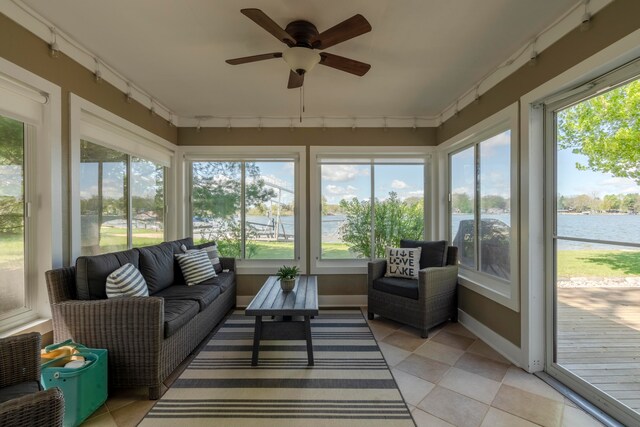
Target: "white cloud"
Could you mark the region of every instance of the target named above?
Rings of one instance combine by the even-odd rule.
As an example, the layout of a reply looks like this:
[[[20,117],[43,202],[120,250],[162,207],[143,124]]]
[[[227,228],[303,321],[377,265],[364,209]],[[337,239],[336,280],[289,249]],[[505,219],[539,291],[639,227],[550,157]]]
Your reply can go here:
[[[350,185],[344,187],[330,184],[325,186],[326,191],[330,194],[333,195],[349,196],[353,197],[352,194],[358,189]]]
[[[400,180],[394,179],[391,184],[391,188],[398,190],[407,188],[409,186],[405,182]]]
[[[342,182],[352,180],[359,176],[365,176],[369,175],[369,170],[353,165],[324,165],[322,168],[322,179],[327,181],[336,182]]]

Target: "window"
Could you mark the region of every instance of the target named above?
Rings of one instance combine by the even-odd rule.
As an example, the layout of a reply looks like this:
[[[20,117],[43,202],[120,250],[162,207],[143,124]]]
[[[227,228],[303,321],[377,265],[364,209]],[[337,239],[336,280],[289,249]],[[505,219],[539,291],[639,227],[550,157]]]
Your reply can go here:
[[[26,147],[27,142],[24,122],[0,116],[0,286],[0,318],[22,310],[27,307],[26,282],[27,258],[26,254],[28,249],[27,240],[29,219],[26,213],[26,198],[25,191],[29,188],[25,185]]]
[[[74,256],[99,254],[158,244],[175,235],[170,229],[171,223],[167,221],[167,213],[171,211],[167,195],[171,192],[173,153],[171,144],[109,112],[72,94],[71,102],[72,166],[71,174],[72,200],[72,251]]]
[[[128,248],[152,245],[164,241],[164,167],[153,162],[141,159],[83,140],[80,149],[80,202],[82,255],[92,255],[123,250]]]
[[[61,207],[60,133],[60,88],[0,57],[0,334],[18,334],[27,323],[34,325],[45,321],[49,314],[44,272],[62,264]]]
[[[483,140],[466,149],[451,155],[451,220],[450,241],[460,249],[460,264],[465,267],[485,273],[504,280],[510,280],[511,273],[510,250],[510,173],[510,151],[511,131],[507,130]]]
[[[248,161],[201,161],[192,163],[192,178],[193,198],[192,207],[193,235],[196,242],[214,241],[218,243],[220,253],[225,256],[251,260],[295,260],[295,202],[294,161]]]
[[[317,272],[323,272],[322,268],[327,267],[326,272],[361,273],[367,261],[377,258],[384,258],[386,246],[398,247],[402,238],[420,240],[425,239],[425,205],[426,161],[427,155],[423,152],[413,156],[398,154],[405,147],[398,147],[394,154],[391,150],[373,154],[356,149],[349,154],[333,149],[315,149],[315,173],[317,182],[313,187],[317,194],[312,200],[319,205],[311,211],[320,213],[312,216],[312,224],[316,224],[314,249],[316,253],[314,267]]]
[[[517,272],[518,261],[517,252],[517,190],[516,142],[517,111],[516,106],[512,106],[473,127],[458,137],[457,141],[444,143],[444,147],[447,157],[448,188],[447,239],[459,248],[460,275],[462,284],[513,309],[518,309]]]
[[[304,267],[304,263],[300,262],[304,237],[299,231],[304,229],[299,202],[302,185],[301,170],[301,160],[304,150],[279,147],[269,149],[258,147],[242,149],[231,147],[212,147],[212,152],[185,155],[188,159],[187,167],[191,176],[191,231],[195,242],[217,241],[221,256],[238,258],[240,270],[263,272],[287,262]]]

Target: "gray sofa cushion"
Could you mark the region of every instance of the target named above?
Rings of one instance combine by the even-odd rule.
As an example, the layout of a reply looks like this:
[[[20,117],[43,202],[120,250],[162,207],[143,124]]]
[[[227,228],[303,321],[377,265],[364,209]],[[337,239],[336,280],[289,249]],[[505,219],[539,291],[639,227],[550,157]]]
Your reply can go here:
[[[140,254],[139,270],[140,270],[147,283],[150,295],[154,295],[158,292],[174,284],[179,285],[184,284],[184,279],[180,270],[177,262],[174,258],[174,254],[182,252],[181,245],[192,246],[192,238],[187,238],[176,241],[167,242],[157,245],[137,249]]]
[[[443,240],[439,241],[425,241],[407,240],[403,239],[400,243],[400,248],[414,248],[421,247],[420,268],[421,269],[432,267],[441,267],[445,265],[446,261],[447,241]]]
[[[223,293],[233,285],[235,277],[235,273],[232,271],[227,272],[222,272],[216,277],[207,280],[201,283],[197,286],[204,285],[213,285],[219,287],[222,293]]]
[[[30,394],[38,392],[40,389],[39,383],[35,381],[31,381],[27,382],[24,382],[11,385],[6,387],[0,388],[0,403],[6,402],[10,400],[24,396]]]
[[[154,295],[165,299],[165,302],[169,300],[188,300],[198,302],[200,311],[205,309],[209,305],[220,295],[221,291],[220,287],[218,286],[205,285],[204,282],[200,284],[191,286],[181,285],[174,285],[159,292]]]
[[[164,304],[164,337],[167,338],[174,334],[180,328],[190,322],[191,319],[199,313],[199,305],[196,301],[186,300],[171,300],[165,299]]]
[[[409,279],[390,277],[383,277],[373,281],[373,288],[379,291],[394,295],[417,300],[419,298],[418,285],[418,280],[414,279]]]
[[[126,251],[110,253],[101,255],[89,256],[81,256],[76,261],[76,284],[77,298],[80,300],[87,300],[106,299],[106,281],[109,274],[126,264],[130,263],[137,268],[139,267],[139,254],[137,249],[132,249]]]

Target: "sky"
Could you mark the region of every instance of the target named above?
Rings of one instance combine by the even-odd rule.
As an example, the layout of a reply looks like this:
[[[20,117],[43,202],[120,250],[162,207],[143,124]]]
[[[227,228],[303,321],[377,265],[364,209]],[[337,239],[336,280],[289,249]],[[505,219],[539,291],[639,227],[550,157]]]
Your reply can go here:
[[[480,169],[481,195],[497,195],[506,198],[510,198],[510,144],[511,136],[509,130],[480,142]],[[451,173],[452,179],[451,188],[453,194],[465,193],[473,197],[474,191],[474,147],[470,147],[452,155],[451,166]]]
[[[584,171],[576,169],[575,164],[578,163],[585,165],[587,164],[587,157],[579,154],[573,154],[570,149],[558,150],[558,164],[557,169],[558,195],[571,196],[584,194],[601,198],[607,194],[621,194],[640,193],[640,187],[633,179],[615,177],[609,173],[595,172],[588,170]]]

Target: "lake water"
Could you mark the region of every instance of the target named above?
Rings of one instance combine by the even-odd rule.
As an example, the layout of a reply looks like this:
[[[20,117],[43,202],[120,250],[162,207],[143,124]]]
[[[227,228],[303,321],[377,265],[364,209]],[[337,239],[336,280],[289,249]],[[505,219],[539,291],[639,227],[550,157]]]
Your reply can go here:
[[[558,234],[563,236],[636,243],[640,243],[640,215],[598,215],[558,214]],[[322,234],[324,242],[340,242],[339,228],[345,219],[344,215],[322,216]],[[560,240],[558,250],[596,249],[612,249],[616,247]],[[281,216],[281,222],[288,235],[294,235],[294,218],[290,216]],[[510,225],[510,214],[484,214],[483,218],[500,220],[506,224]],[[460,221],[474,218],[468,214],[453,214],[452,219],[453,229],[457,231]],[[268,224],[270,220],[266,217],[256,216],[247,216],[247,220],[259,224]]]

